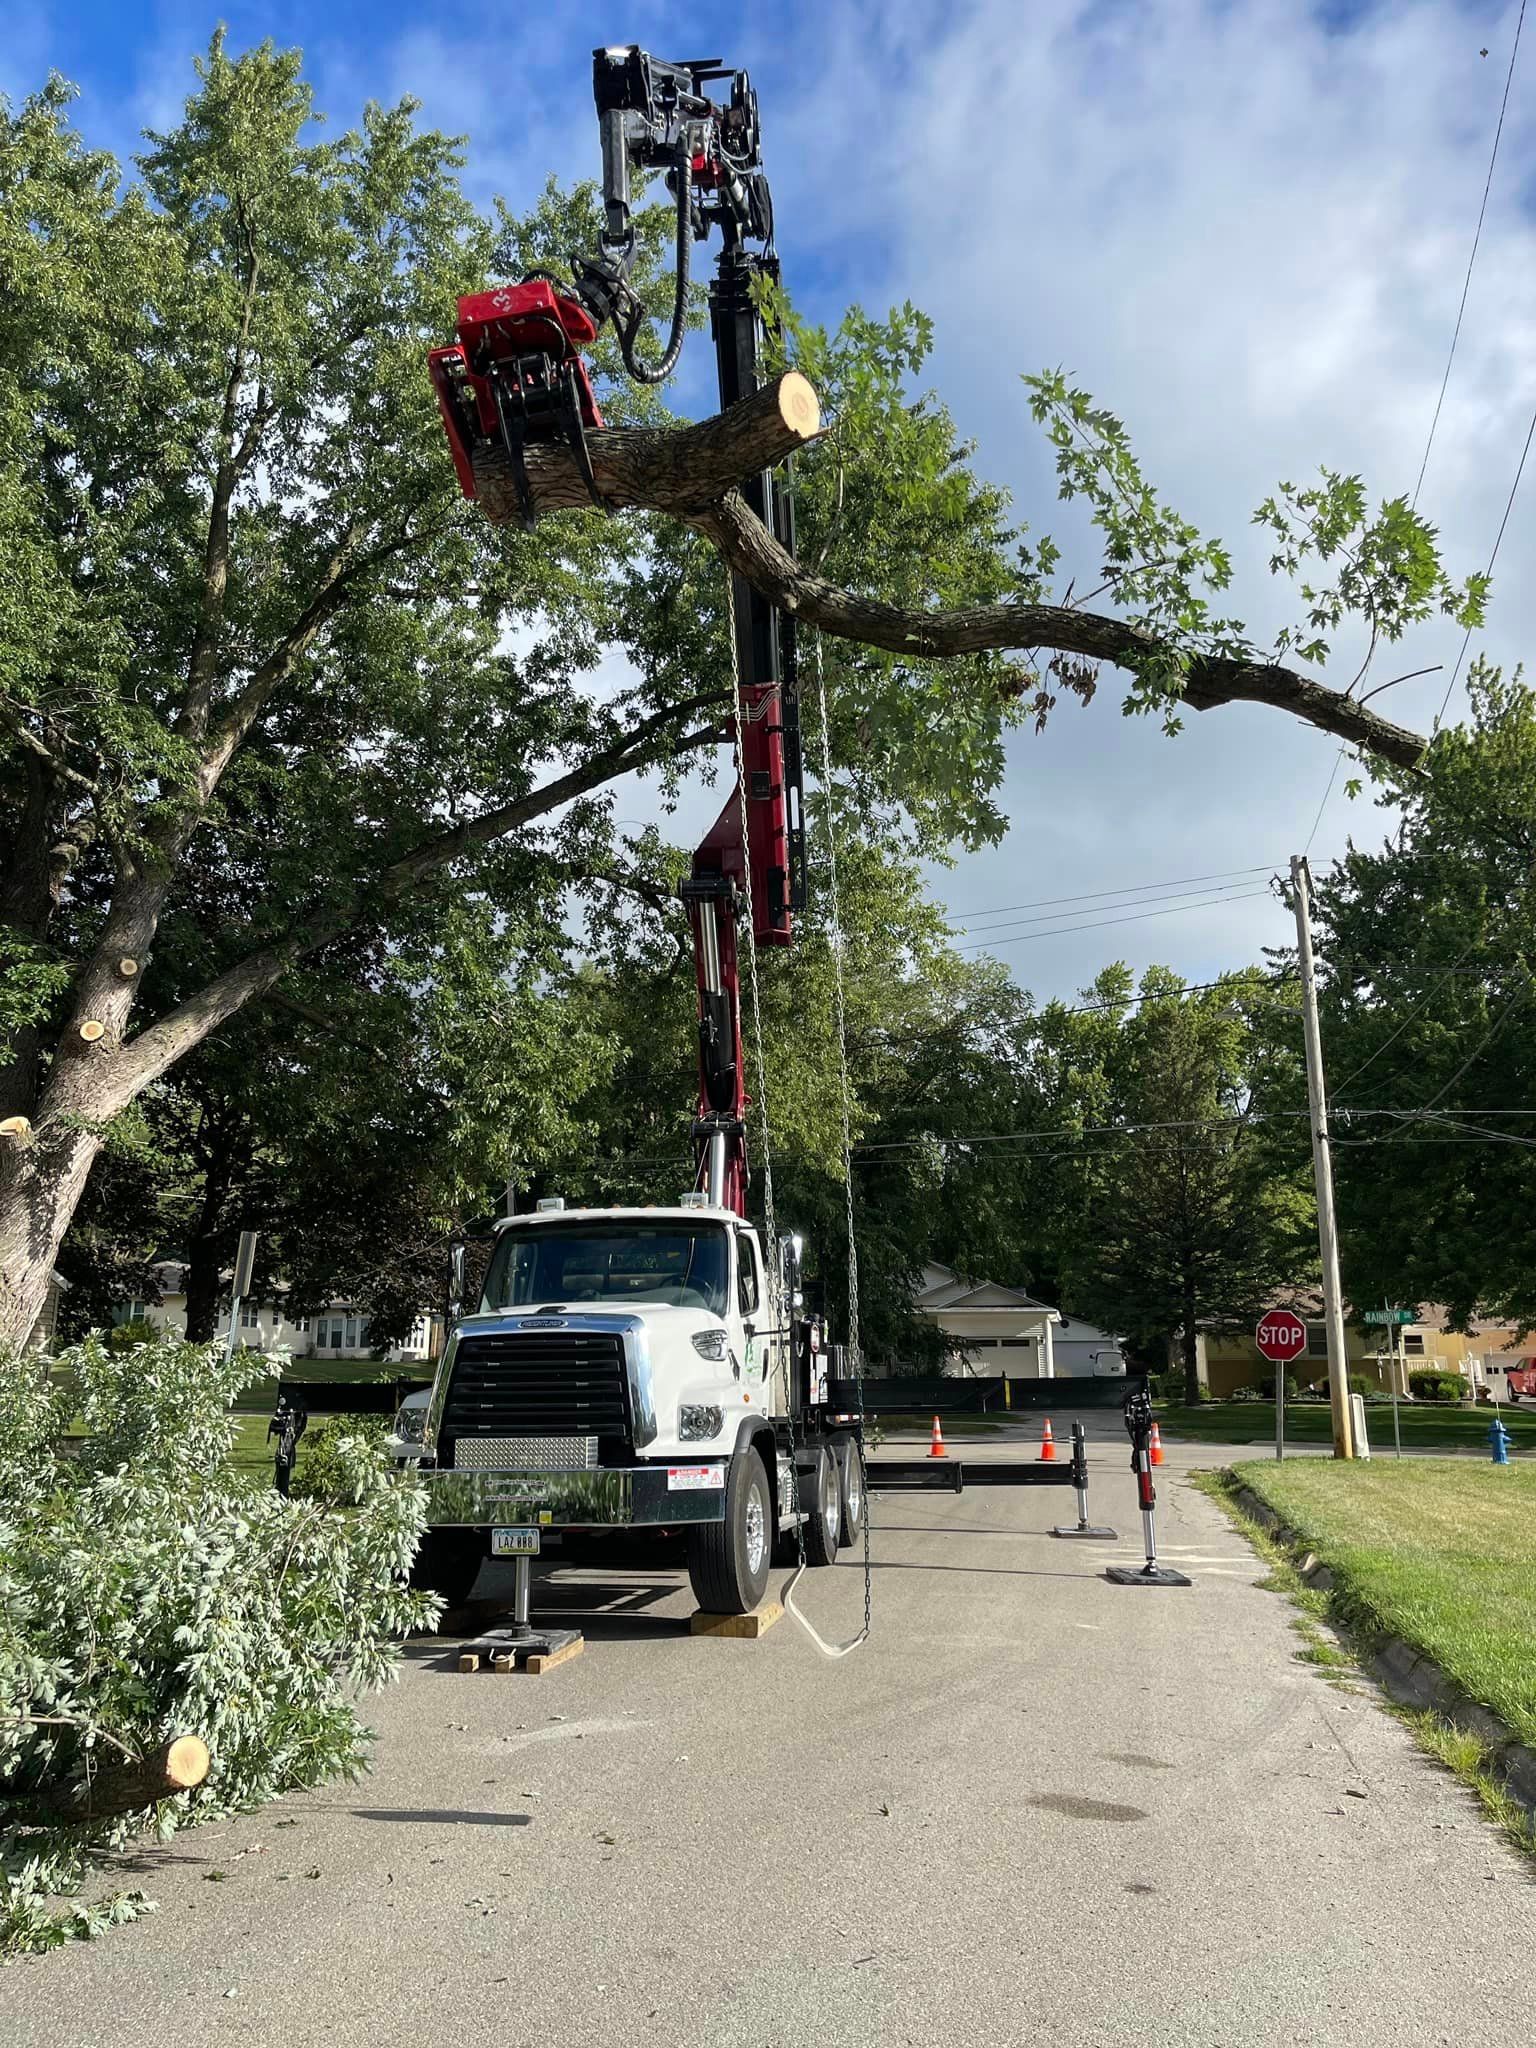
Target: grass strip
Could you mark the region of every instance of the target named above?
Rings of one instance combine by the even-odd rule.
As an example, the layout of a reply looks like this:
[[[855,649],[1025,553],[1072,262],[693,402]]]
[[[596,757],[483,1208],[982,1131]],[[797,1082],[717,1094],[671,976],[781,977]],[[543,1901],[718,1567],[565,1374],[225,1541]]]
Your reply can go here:
[[[1171,1406],[1158,1408],[1159,1425],[1166,1434],[1198,1441],[1232,1444],[1273,1444],[1275,1428],[1273,1403],[1210,1402],[1195,1407]],[[1403,1446],[1417,1450],[1488,1449],[1492,1409],[1473,1410],[1425,1403],[1399,1404],[1399,1428]],[[1331,1441],[1331,1418],[1328,1403],[1287,1403],[1285,1418],[1286,1441],[1295,1444],[1322,1444]],[[1369,1404],[1366,1409],[1368,1435],[1375,1456],[1391,1459],[1394,1451],[1391,1404]],[[1536,1417],[1506,1406],[1499,1410],[1515,1454],[1536,1454]]]

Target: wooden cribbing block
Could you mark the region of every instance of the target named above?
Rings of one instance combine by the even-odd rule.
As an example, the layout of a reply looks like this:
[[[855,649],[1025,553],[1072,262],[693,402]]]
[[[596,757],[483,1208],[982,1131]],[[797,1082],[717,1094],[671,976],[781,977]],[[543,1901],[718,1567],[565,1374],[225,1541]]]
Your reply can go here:
[[[531,1653],[526,1656],[522,1668],[530,1676],[540,1676],[578,1657],[585,1648],[585,1639],[578,1636],[575,1640],[560,1647],[547,1654]]]
[[[747,1614],[717,1614],[699,1610],[692,1615],[690,1625],[692,1634],[756,1640],[782,1618],[785,1610],[781,1602],[769,1601]]]
[[[458,1656],[457,1667],[460,1672],[474,1672],[479,1669],[481,1660],[479,1655],[472,1651],[464,1651]]]

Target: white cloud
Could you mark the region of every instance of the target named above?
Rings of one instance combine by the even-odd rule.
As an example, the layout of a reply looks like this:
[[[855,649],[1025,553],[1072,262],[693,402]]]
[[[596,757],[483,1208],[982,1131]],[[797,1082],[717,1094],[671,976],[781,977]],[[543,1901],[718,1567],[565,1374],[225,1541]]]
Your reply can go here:
[[[1231,608],[1268,633],[1284,615],[1247,515],[1280,477],[1300,478],[1321,462],[1361,473],[1381,495],[1412,489],[1452,330],[1507,63],[1514,9],[1383,8],[1338,29],[1271,0],[1129,8],[984,0],[963,12],[909,5],[890,34],[890,10],[839,9],[819,88],[790,118],[768,107],[789,260],[801,220],[822,264],[845,247],[866,296],[913,297],[939,320],[934,380],[1033,525],[1078,532],[1054,507],[1047,450],[1026,418],[1020,371],[1060,361],[1126,420],[1153,480],[1181,510],[1234,543],[1240,568]],[[1008,846],[964,864],[945,892],[968,908],[1242,865],[1296,851],[1310,830],[1336,747],[1273,713],[1238,707],[1193,718],[1177,743],[1115,715],[1115,677],[1089,712],[1064,707],[1043,739],[1020,739],[1011,751]],[[1536,133],[1517,89],[1424,499],[1457,568],[1481,566],[1492,543],[1536,393],[1536,233],[1519,197],[1529,187]],[[1287,938],[1280,909],[1246,904],[1004,951],[1037,989],[1070,989],[1111,953],[1169,961],[1197,976]],[[1536,476],[1530,476],[1502,551],[1489,651],[1518,661],[1536,621],[1536,592],[1519,587],[1536,524]],[[1461,635],[1431,628],[1372,678],[1444,659],[1447,672],[1393,693],[1399,717],[1428,727]],[[1343,799],[1341,775],[1314,848],[1324,855],[1376,823]],[[882,253],[878,275],[858,255],[871,244]]]

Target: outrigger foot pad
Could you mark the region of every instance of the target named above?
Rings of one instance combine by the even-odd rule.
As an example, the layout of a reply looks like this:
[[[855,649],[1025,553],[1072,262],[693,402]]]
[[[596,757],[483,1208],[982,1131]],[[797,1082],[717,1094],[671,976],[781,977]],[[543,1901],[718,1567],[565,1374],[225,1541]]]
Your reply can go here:
[[[457,1668],[462,1672],[475,1672],[484,1663],[497,1673],[520,1671],[535,1677],[580,1655],[586,1643],[583,1635],[578,1631],[505,1628],[491,1630],[461,1645]]]
[[[1108,1569],[1104,1575],[1111,1583],[1128,1586],[1189,1587],[1193,1584],[1188,1576],[1164,1566],[1150,1564],[1141,1568],[1117,1567]]]

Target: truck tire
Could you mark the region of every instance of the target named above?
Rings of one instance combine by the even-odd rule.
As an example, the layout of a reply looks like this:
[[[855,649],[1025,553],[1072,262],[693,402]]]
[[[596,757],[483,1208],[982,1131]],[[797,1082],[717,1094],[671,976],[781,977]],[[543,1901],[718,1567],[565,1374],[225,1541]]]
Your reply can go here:
[[[775,1516],[768,1472],[754,1447],[746,1446],[736,1453],[728,1470],[724,1518],[721,1522],[696,1525],[688,1530],[688,1572],[694,1594],[702,1611],[719,1614],[743,1614],[752,1611],[761,1601],[768,1585]]]
[[[409,1575],[411,1588],[435,1592],[441,1596],[449,1610],[461,1607],[469,1600],[486,1555],[485,1540],[482,1531],[471,1529],[437,1529],[424,1532]]]
[[[839,1448],[837,1459],[839,1470],[841,1509],[840,1536],[842,1547],[855,1547],[862,1536],[867,1505],[867,1484],[862,1445],[857,1439],[848,1439]]]
[[[801,1473],[799,1481],[801,1506],[808,1516],[803,1528],[806,1562],[814,1567],[834,1564],[838,1554],[843,1508],[838,1459],[823,1446],[816,1449],[814,1467],[810,1474]]]

